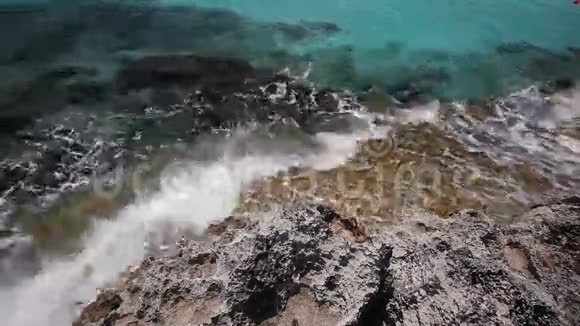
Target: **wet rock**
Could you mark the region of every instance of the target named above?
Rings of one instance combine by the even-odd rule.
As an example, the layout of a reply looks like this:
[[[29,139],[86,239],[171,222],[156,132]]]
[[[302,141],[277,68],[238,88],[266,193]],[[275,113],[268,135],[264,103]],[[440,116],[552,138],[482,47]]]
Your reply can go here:
[[[421,91],[413,84],[409,84],[403,85],[396,86],[388,90],[388,93],[391,94],[396,103],[405,106],[411,105],[414,103],[420,103],[423,95]]]
[[[325,108],[325,110],[330,111],[336,110],[339,108],[339,104],[338,99],[335,93],[331,90],[321,90],[315,94],[315,99],[317,104],[321,107]]]
[[[106,85],[93,81],[76,81],[66,85],[66,99],[68,103],[75,104],[91,104],[104,101],[106,97]]]
[[[451,79],[451,73],[444,68],[431,67],[427,66],[421,67],[421,66],[415,69],[410,69],[406,72],[407,74],[406,80],[400,82],[391,87],[387,87],[387,92],[391,94],[399,103],[408,106],[410,105],[423,104],[433,99],[438,96],[442,98],[441,95],[437,94]]]
[[[88,322],[95,322],[106,317],[114,310],[118,308],[122,304],[122,299],[118,295],[113,292],[109,291],[104,291],[99,294],[95,302],[92,303],[85,308],[78,322],[72,324],[74,325],[72,326],[81,325]],[[113,318],[109,318],[106,320],[112,321]]]
[[[279,32],[287,39],[292,42],[302,41],[309,38],[323,34],[324,35],[334,34],[342,31],[340,27],[334,23],[330,22],[306,21],[301,21],[295,24],[289,23],[276,23],[272,25],[273,29]]]
[[[580,55],[580,48],[576,47],[568,47],[567,50],[577,57],[579,57]]]
[[[329,89],[319,90],[309,84],[295,80],[288,76],[254,68],[245,61],[187,55],[145,57],[127,65],[116,77],[118,90],[106,81],[94,78],[88,68],[62,66],[50,70],[26,87],[3,111],[0,107],[0,126],[8,126],[0,130],[16,134],[9,149],[22,154],[0,160],[0,189],[7,200],[22,203],[41,199],[46,195],[60,194],[88,185],[97,178],[104,177],[118,165],[130,166],[132,162],[147,156],[162,143],[193,142],[201,134],[243,126],[259,124],[272,130],[292,129],[293,134],[305,137],[319,131],[350,131],[364,122],[349,112],[365,110],[354,96]],[[61,112],[46,115],[51,110]]]
[[[185,101],[185,113],[190,113],[190,117],[177,116],[180,121],[189,121],[187,128],[196,134],[213,129],[226,129],[249,122],[293,124],[308,132],[337,128],[347,131],[354,123],[341,116],[344,112],[363,109],[352,96],[340,94],[329,89],[319,90],[311,86],[303,84],[287,76],[264,70],[256,69],[243,61],[186,55],[184,56],[164,56],[146,57],[130,65],[119,73],[117,80],[122,90],[149,89],[154,96],[150,97],[149,102],[163,103],[165,98],[175,98],[177,94],[190,94]]]
[[[207,240],[181,242],[179,255],[147,260],[130,273],[119,288],[110,290],[115,305],[101,299],[91,304],[89,311],[97,311],[98,318],[88,319],[86,309],[77,325],[99,325],[106,322],[110,325],[146,324],[177,325],[201,324],[222,325],[415,325],[434,324],[457,325],[575,325],[579,323],[580,304],[577,299],[580,219],[580,212],[565,204],[553,204],[532,210],[523,216],[519,224],[498,225],[478,211],[457,212],[445,221],[420,212],[408,216],[401,225],[392,227],[373,226],[365,239],[353,239],[357,227],[335,228],[352,222],[327,207],[296,207],[278,211],[264,219],[247,218],[245,222],[232,218],[220,225],[213,226]]]
[[[565,78],[560,78],[553,81],[548,82],[540,88],[540,92],[550,95],[559,92],[571,89],[575,86],[575,82],[573,79]]]
[[[85,120],[82,125],[73,127],[75,116],[67,116],[69,120],[57,119],[45,121],[37,120],[35,128],[21,130],[16,133],[17,141],[13,146],[19,146],[23,152],[22,156],[11,155],[0,160],[0,190],[9,204],[11,201],[33,205],[42,202],[44,196],[61,192],[73,188],[72,185],[86,185],[94,175],[98,167],[104,167],[97,162],[105,162],[107,157],[117,155],[118,146],[114,143],[104,143],[101,138],[89,136],[91,127],[93,127],[92,119]],[[62,122],[69,126],[58,124]]]
[[[543,51],[543,49],[527,42],[506,42],[508,43],[503,43],[497,46],[495,50],[499,54],[515,54],[527,52],[538,51]]]
[[[342,30],[337,24],[333,22],[317,21],[301,21],[301,24],[307,27],[312,30],[318,31],[331,34],[337,33],[342,31]]]

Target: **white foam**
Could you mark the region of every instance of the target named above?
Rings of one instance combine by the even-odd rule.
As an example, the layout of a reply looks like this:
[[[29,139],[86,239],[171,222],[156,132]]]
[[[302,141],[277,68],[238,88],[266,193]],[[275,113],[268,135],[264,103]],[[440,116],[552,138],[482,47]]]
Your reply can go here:
[[[237,145],[235,139],[226,147],[221,158],[211,163],[204,164],[191,162],[165,175],[159,192],[148,198],[138,201],[121,211],[116,218],[108,220],[99,219],[85,238],[85,250],[70,259],[49,263],[38,276],[0,294],[0,311],[5,325],[15,326],[60,325],[70,325],[79,311],[75,302],[87,302],[95,298],[96,289],[114,281],[130,265],[138,264],[145,255],[144,243],[148,234],[156,231],[159,224],[168,222],[202,231],[210,222],[229,216],[238,204],[239,198],[244,188],[257,179],[273,175],[296,164],[321,169],[330,168],[346,161],[357,149],[357,140],[371,136],[367,133],[348,135],[326,134],[318,134],[315,139],[324,147],[321,152],[307,154],[300,156],[281,154],[271,155],[265,154],[236,157],[232,153]]]
[[[562,146],[569,149],[571,151],[575,153],[580,154],[580,141],[571,137],[563,135],[559,135],[556,137],[556,141]]]
[[[409,109],[397,109],[395,120],[402,123],[419,124],[425,122],[430,123],[434,123],[439,120],[440,106],[439,100],[435,100],[426,104],[415,106]]]
[[[571,91],[557,94],[553,96],[552,100],[554,104],[553,112],[554,118],[557,122],[565,122],[570,121],[576,118],[580,117],[580,88],[576,88]]]

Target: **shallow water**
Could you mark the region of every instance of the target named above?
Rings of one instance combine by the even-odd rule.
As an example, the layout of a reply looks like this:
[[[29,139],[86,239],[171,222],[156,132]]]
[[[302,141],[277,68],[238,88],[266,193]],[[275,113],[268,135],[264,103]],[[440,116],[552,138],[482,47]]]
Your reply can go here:
[[[226,8],[258,21],[295,23],[302,21],[319,21],[335,23],[343,31],[332,36],[305,42],[288,42],[282,37],[276,38],[276,47],[314,59],[315,65],[313,78],[337,86],[362,87],[377,85],[388,88],[396,87],[401,83],[414,82],[441,95],[458,98],[498,95],[541,79],[578,75],[577,57],[570,57],[571,62],[561,67],[563,56],[569,55],[568,48],[580,45],[577,30],[580,24],[580,10],[567,1],[536,0],[530,1],[504,1],[500,3],[485,1],[458,1],[450,0],[434,2],[427,0],[405,1],[369,1],[359,4],[345,0],[306,1],[302,0],[283,3],[267,3],[258,0],[242,1],[225,0],[221,1],[174,1],[184,5],[193,3],[204,6]],[[353,66],[357,76],[346,77],[334,69],[346,69]],[[173,0],[161,1],[169,5]],[[550,64],[550,69],[541,68]]]
[[[500,3],[485,1],[464,1],[446,0],[440,1],[418,0],[412,1],[394,0],[390,1],[368,0],[361,4],[346,0],[323,0],[314,2],[305,0],[279,3],[251,0],[238,1],[232,0],[196,1],[162,0],[161,4],[191,4],[232,9],[244,15],[261,21],[278,22],[293,22],[301,20],[327,21],[336,23],[349,33],[333,39],[337,44],[353,44],[358,47],[376,48],[388,42],[404,42],[410,49],[428,49],[448,51],[475,51],[488,50],[502,43],[525,41],[538,46],[554,49],[560,49],[578,44],[578,38],[574,28],[578,23],[579,11],[568,1],[533,0],[527,1],[504,1]]]
[[[51,58],[59,62],[96,65],[103,75],[114,68],[120,58],[154,52],[181,51],[240,57],[259,65],[282,67],[291,66],[298,72],[306,70],[308,63],[312,63],[311,79],[327,85],[365,90],[373,86],[391,91],[411,83],[426,93],[454,98],[476,98],[503,95],[536,82],[559,78],[573,78],[580,73],[578,60],[580,9],[567,1],[536,0],[495,3],[486,1],[440,1],[434,4],[427,0],[405,1],[367,1],[362,5],[341,1],[327,0],[314,2],[301,0],[282,4],[259,1],[106,1],[108,10],[81,9],[94,2],[55,1],[41,17],[66,17],[66,25],[48,25],[46,19],[39,24],[34,14],[21,18],[14,18],[15,9],[10,16],[20,24],[4,18],[5,24],[15,26],[25,37],[12,33],[5,38],[18,38],[10,47],[29,40],[37,45],[25,45],[24,51],[38,52],[27,56],[35,61]],[[131,5],[133,9],[110,7],[123,3]],[[196,7],[209,8],[210,12],[191,11]],[[87,23],[92,31],[79,34]],[[13,67],[8,67],[6,75],[15,74]],[[29,20],[33,25],[20,25],[24,19]],[[174,5],[183,5],[186,9],[172,9]],[[29,9],[19,9],[19,13],[35,11]],[[210,11],[219,7],[223,11]]]
[[[123,270],[176,239],[173,233],[198,235],[212,222],[230,214],[269,209],[305,200],[326,203],[368,222],[396,223],[404,208],[427,209],[443,217],[458,209],[478,207],[500,221],[511,222],[533,204],[555,194],[576,191],[580,185],[580,91],[575,82],[580,76],[580,6],[558,0],[501,1],[366,1],[362,4],[344,0],[273,2],[253,0],[178,1],[40,1],[0,3],[0,77],[0,240],[1,264],[0,313],[13,325],[57,325],[70,323],[78,308],[77,301],[90,302],[97,288],[111,284]],[[244,75],[245,66],[230,74],[217,66],[212,75],[193,85],[150,85],[131,89],[119,72],[146,55],[192,54],[242,59],[256,67],[285,73],[263,83],[249,81],[235,94],[228,93],[228,79]],[[259,73],[248,80],[262,81]],[[176,71],[189,71],[185,63]],[[27,314],[31,307],[39,314]]]

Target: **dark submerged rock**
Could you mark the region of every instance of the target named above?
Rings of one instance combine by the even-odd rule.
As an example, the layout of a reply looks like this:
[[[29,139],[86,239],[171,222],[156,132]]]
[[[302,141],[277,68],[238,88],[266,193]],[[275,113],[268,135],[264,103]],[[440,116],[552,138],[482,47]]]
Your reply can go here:
[[[131,91],[168,89],[179,90],[183,93],[190,94],[185,100],[183,107],[189,115],[190,128],[194,133],[246,124],[247,122],[295,124],[304,131],[311,132],[326,130],[329,120],[338,121],[342,119],[341,109],[345,111],[363,110],[354,97],[327,90],[318,90],[284,75],[280,75],[264,69],[257,69],[245,62],[233,59],[212,58],[193,55],[171,55],[163,56],[146,57],[129,65],[117,75],[117,84],[122,92]],[[346,130],[353,125],[349,122],[335,124]]]
[[[68,103],[73,104],[92,104],[102,102],[106,99],[107,87],[106,85],[93,81],[88,80],[86,81],[77,81],[70,83],[66,86],[66,99]]]
[[[420,103],[424,94],[421,90],[419,90],[415,84],[411,83],[409,84],[404,84],[396,86],[388,90],[388,94],[392,94],[393,99],[395,100],[397,104],[404,106]]]
[[[301,207],[279,211],[265,219],[249,219],[244,223],[232,223],[233,219],[214,227],[206,240],[180,243],[180,253],[176,256],[146,260],[124,280],[119,288],[108,290],[118,307],[111,309],[110,299],[99,306],[100,298],[82,313],[77,325],[98,325],[107,320],[112,326],[125,324],[146,325],[152,323],[172,325],[196,324],[219,325],[404,325],[442,324],[449,325],[578,325],[580,313],[577,290],[580,285],[578,275],[580,212],[573,206],[561,202],[533,209],[522,217],[520,224],[498,225],[478,211],[457,212],[446,221],[417,213],[399,226],[389,228],[377,226],[371,230],[366,241],[353,242],[353,229],[345,226],[343,217],[327,207]]]
[[[214,87],[222,89],[232,85],[239,85],[244,82],[244,78],[251,78],[255,71],[250,65],[245,62],[231,59],[222,59],[203,57],[191,55],[180,56],[178,55],[171,55],[167,56],[156,56],[146,57],[131,64],[118,74],[117,83],[121,91],[126,91],[136,89],[141,89],[151,87],[159,87],[163,88],[175,85],[194,87],[197,86],[202,86],[210,89]]]
[[[546,84],[539,88],[541,92],[546,94],[549,95],[555,94],[555,93],[568,90],[574,88],[576,83],[573,79],[567,78],[559,78],[552,81],[545,83]]]
[[[110,178],[121,168],[130,168],[163,144],[184,143],[193,145],[200,134],[214,133],[217,129],[221,134],[236,127],[258,124],[271,131],[292,130],[292,134],[302,137],[321,131],[349,131],[364,122],[350,113],[364,110],[355,97],[328,89],[319,90],[307,83],[263,69],[257,69],[242,60],[186,55],[147,56],[129,63],[116,74],[114,84],[103,80],[92,68],[76,66],[58,66],[47,69],[41,76],[27,84],[4,105],[0,105],[0,124],[13,138],[0,149],[8,154],[0,162],[0,193],[10,202],[34,205],[42,202],[47,195],[62,194],[88,187],[100,178]],[[126,180],[116,180],[122,185]]]
[[[333,22],[317,21],[301,21],[301,24],[313,30],[332,34],[337,33],[342,31],[342,30],[338,25]]]
[[[300,41],[320,35],[328,35],[337,33],[343,31],[340,27],[334,23],[330,22],[306,21],[301,21],[295,24],[291,23],[276,23],[272,26],[275,31],[281,32],[283,36],[290,41],[295,42]]]

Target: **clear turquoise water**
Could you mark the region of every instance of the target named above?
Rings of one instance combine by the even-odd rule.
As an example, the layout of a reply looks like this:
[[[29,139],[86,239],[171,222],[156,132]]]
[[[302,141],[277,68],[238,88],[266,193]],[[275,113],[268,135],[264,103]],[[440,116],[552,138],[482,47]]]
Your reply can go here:
[[[192,4],[230,9],[258,21],[291,23],[303,20],[334,22],[346,31],[321,42],[291,47],[292,52],[302,54],[312,52],[314,48],[332,48],[346,45],[353,47],[352,58],[358,76],[351,87],[374,84],[390,86],[436,72],[444,70],[451,76],[443,83],[436,85],[434,90],[437,94],[452,97],[473,97],[477,98],[496,95],[511,91],[538,80],[564,77],[577,78],[580,71],[573,62],[562,65],[560,61],[545,64],[552,67],[543,71],[531,71],[537,60],[544,60],[547,55],[533,50],[515,54],[498,54],[496,48],[502,45],[524,42],[547,51],[552,51],[555,56],[564,54],[568,47],[580,46],[580,8],[569,1],[559,0],[500,1],[452,0],[368,0],[360,2],[344,0],[299,0],[282,2],[258,0],[204,0],[196,1],[174,0],[162,0],[166,4]],[[333,84],[333,79],[344,81],[341,77],[328,77],[328,72],[318,73],[314,72],[314,78]]]
[[[330,86],[357,89],[375,88],[389,90],[412,83],[440,97],[459,98],[484,98],[506,94],[538,82],[561,78],[580,79],[580,51],[570,53],[569,48],[580,48],[580,6],[574,5],[572,0],[370,0],[359,2],[344,0],[304,0],[282,1],[252,0],[109,0],[99,2],[166,7],[182,6],[226,9],[242,16],[245,20],[235,31],[228,27],[223,32],[211,26],[221,26],[228,22],[200,21],[195,26],[207,29],[215,40],[196,42],[198,35],[192,30],[191,39],[172,42],[151,41],[143,52],[169,52],[182,51],[240,57],[259,65],[292,66],[297,73],[303,72],[308,62],[313,63],[310,79]],[[289,40],[280,36],[279,31],[263,27],[268,24],[279,23],[299,24],[303,21],[335,23],[343,32],[301,40]],[[157,39],[171,40],[180,22],[176,21],[172,27],[165,22],[159,25],[156,34]],[[48,2],[65,8],[90,1],[54,0]],[[0,3],[26,3],[21,1],[7,0]],[[27,3],[43,3],[43,0],[33,0]]]
[[[411,49],[430,49],[450,51],[483,51],[505,42],[525,41],[541,47],[556,49],[580,44],[580,7],[574,6],[569,0],[512,0],[504,1],[482,0],[367,0],[359,2],[350,0],[299,0],[289,1],[241,0],[161,0],[166,4],[191,4],[232,9],[246,16],[263,21],[276,22],[280,21],[291,22],[302,20],[321,20],[334,22],[349,32],[334,41],[338,43],[346,43],[362,47],[380,47],[387,42],[402,42]]]
[[[361,4],[351,0],[300,0],[286,1],[248,0],[132,0],[118,1],[110,0],[103,3],[153,3],[168,6],[176,5],[231,9],[245,16],[256,20],[268,22],[293,22],[301,20],[326,21],[334,22],[349,32],[332,41],[338,44],[345,43],[363,47],[379,47],[386,42],[402,42],[413,49],[431,49],[457,51],[477,51],[486,50],[501,43],[523,41],[542,47],[557,49],[580,45],[580,6],[575,6],[571,0],[507,0],[503,1],[483,0],[364,0]],[[76,0],[1,0],[0,4],[13,4],[72,3]],[[82,1],[78,3],[100,2],[100,1]]]

